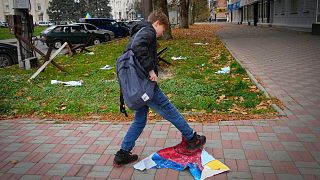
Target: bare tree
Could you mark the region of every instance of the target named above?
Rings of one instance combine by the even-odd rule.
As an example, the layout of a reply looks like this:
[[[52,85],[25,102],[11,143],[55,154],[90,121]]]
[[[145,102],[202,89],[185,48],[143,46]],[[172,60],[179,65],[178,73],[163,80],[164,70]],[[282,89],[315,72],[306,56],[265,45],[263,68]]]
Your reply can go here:
[[[180,27],[183,28],[189,28],[188,16],[189,12],[189,7],[190,1],[188,0],[180,0]]]
[[[167,0],[154,0],[154,5],[155,9],[161,10],[163,12],[167,15],[168,18],[169,16],[168,9],[168,5]],[[172,39],[172,36],[170,24],[169,25],[169,26],[167,30],[166,30],[164,34],[163,39],[167,40],[168,39]]]

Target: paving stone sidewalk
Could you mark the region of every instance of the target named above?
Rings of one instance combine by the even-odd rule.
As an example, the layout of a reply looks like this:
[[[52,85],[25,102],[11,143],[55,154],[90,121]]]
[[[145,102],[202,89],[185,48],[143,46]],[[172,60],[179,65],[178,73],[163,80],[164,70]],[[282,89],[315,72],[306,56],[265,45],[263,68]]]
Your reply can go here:
[[[319,101],[320,93],[319,82],[320,54],[319,49],[320,37],[302,33],[266,28],[231,25],[225,25],[219,34],[233,54],[259,81],[268,91],[272,96],[276,96],[284,102],[288,116],[272,120],[226,121],[205,124],[191,123],[192,128],[206,136],[208,140],[205,149],[230,167],[232,171],[207,179],[281,179],[285,180],[306,179],[320,179],[320,120]],[[133,169],[131,165],[120,168],[113,168],[112,163],[114,153],[118,150],[121,140],[129,126],[129,123],[112,123],[106,122],[86,123],[57,124],[52,121],[29,119],[21,119],[17,120],[0,120],[0,179],[21,179],[25,180],[48,179],[79,180],[84,179],[133,179],[142,180],[157,179],[161,180],[168,179],[193,179],[188,171],[180,172],[166,169],[150,170],[141,172]],[[139,154],[143,158],[160,149],[180,143],[180,133],[172,125],[165,121],[160,121],[154,124],[148,124],[138,141],[133,152]]]

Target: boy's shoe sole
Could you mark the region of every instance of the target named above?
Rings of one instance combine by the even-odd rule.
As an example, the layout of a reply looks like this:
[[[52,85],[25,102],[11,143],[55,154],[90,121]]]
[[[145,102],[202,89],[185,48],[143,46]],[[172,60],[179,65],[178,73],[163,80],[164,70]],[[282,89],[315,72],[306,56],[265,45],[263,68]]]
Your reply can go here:
[[[121,167],[132,163],[138,160],[139,159],[135,160],[125,164],[118,164],[115,162],[113,162],[113,167]]]

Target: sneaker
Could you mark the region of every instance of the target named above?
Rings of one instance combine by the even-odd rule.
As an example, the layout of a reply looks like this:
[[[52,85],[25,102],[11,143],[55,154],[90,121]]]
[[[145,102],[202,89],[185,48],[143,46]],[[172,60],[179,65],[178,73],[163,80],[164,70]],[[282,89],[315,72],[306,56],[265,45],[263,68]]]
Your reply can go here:
[[[191,140],[188,140],[188,142],[187,149],[192,150],[194,150],[202,147],[206,142],[206,137],[202,135],[198,135],[195,131],[193,138],[192,136]]]
[[[138,159],[138,155],[134,154],[133,154],[130,152],[120,149],[115,155],[115,157],[113,163],[114,166],[119,166],[128,164],[133,162],[137,160]]]

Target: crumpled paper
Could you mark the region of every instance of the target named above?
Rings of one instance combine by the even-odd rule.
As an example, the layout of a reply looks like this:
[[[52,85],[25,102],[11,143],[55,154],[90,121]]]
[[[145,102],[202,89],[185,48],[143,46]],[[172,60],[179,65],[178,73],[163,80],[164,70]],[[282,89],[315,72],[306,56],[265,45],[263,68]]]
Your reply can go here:
[[[82,86],[83,82],[83,80],[77,81],[69,81],[65,82],[56,80],[51,80],[51,84],[62,84],[66,86]]]
[[[106,70],[108,70],[114,68],[109,65],[106,65],[103,67],[99,69]]]
[[[216,74],[226,74],[230,73],[230,67],[229,66],[227,67],[221,68],[221,70],[217,71]]]
[[[179,57],[174,56],[170,58],[173,60],[186,60],[187,58],[188,57],[178,56]]]

